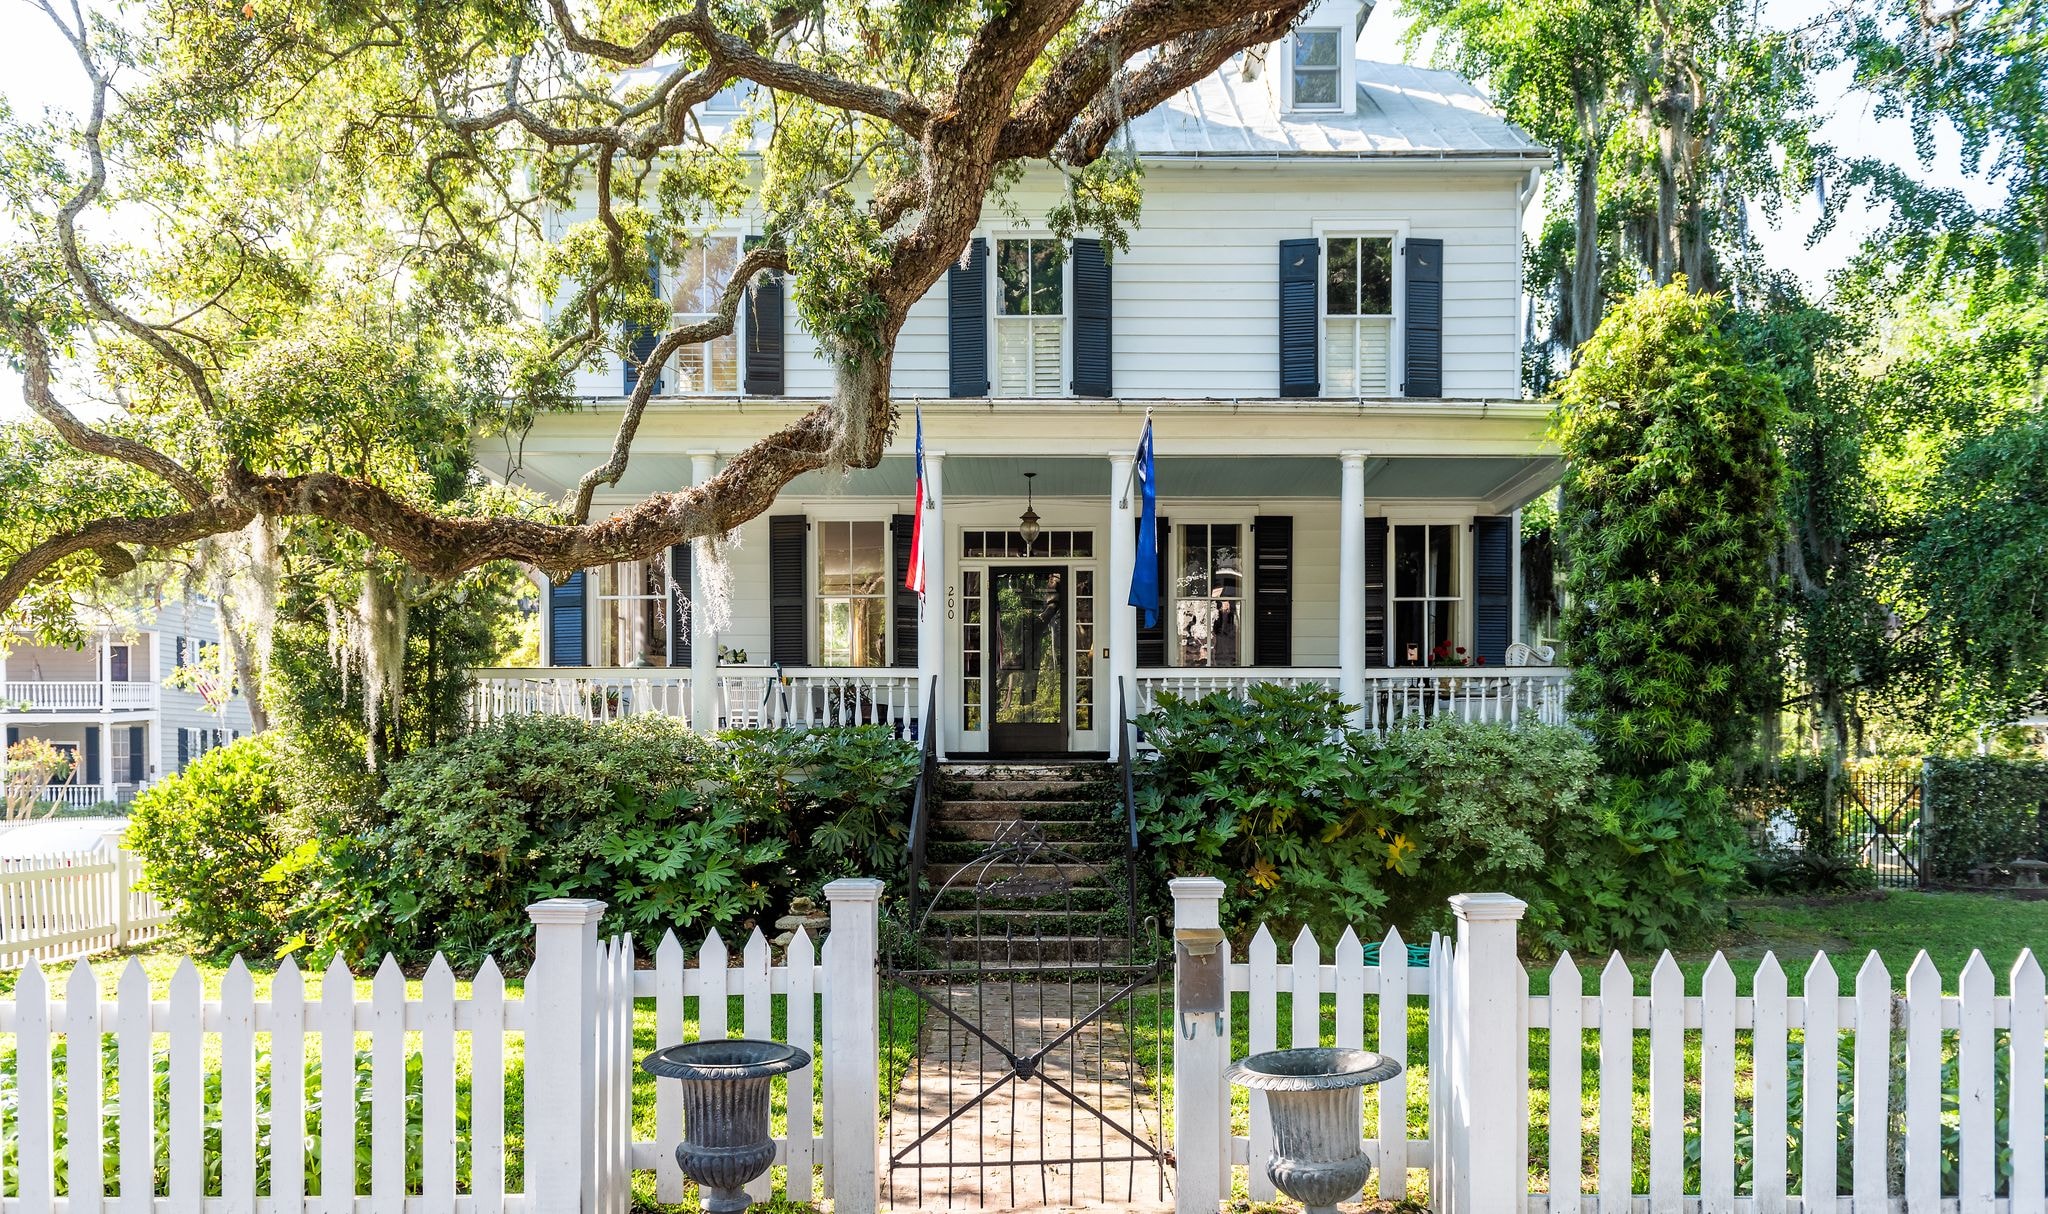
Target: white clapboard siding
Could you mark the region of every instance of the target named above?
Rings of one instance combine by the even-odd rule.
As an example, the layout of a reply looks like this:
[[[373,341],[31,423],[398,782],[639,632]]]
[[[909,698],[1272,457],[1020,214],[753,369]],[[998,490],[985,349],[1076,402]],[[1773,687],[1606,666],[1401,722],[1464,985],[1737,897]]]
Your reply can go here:
[[[1249,944],[1246,962],[1228,965],[1229,990],[1248,993],[1248,1041],[1251,1052],[1322,1045],[1327,1038],[1339,1045],[1371,1049],[1403,1063],[1404,1077],[1375,1087],[1378,1114],[1360,1127],[1361,1137],[1378,1170],[1380,1196],[1394,1199],[1411,1192],[1407,1170],[1432,1164],[1431,1138],[1408,1138],[1407,1071],[1425,1068],[1439,1074],[1437,1018],[1432,1016],[1429,1040],[1422,1057],[1409,1056],[1408,1019],[1411,999],[1427,1004],[1436,995],[1442,965],[1434,948],[1429,969],[1408,967],[1406,942],[1394,930],[1381,943],[1379,965],[1366,966],[1362,944],[1355,931],[1347,929],[1327,958],[1314,934],[1304,927],[1293,939],[1285,963],[1270,932],[1262,925]],[[1252,1092],[1248,1134],[1235,1139],[1237,1160],[1248,1164],[1247,1187],[1254,1200],[1269,1200],[1274,1190],[1265,1170],[1274,1145],[1265,1096]],[[1291,995],[1287,1025],[1280,1025],[1277,995],[1283,991]],[[1370,1043],[1366,1034],[1366,999],[1378,1000]],[[1321,999],[1326,993],[1335,996],[1332,1016],[1326,1021]],[[1430,1109],[1433,1122],[1437,1108],[1432,1084]]]
[[[1527,999],[1528,1029],[1550,1032],[1549,1151],[1529,1164],[1547,1175],[1547,1184],[1532,1179],[1528,1208],[1551,1213],[1669,1211],[1675,1214],[2044,1214],[2048,1209],[2042,1163],[2048,1020],[2040,963],[2027,951],[2014,963],[2002,994],[1990,965],[1976,953],[1950,984],[1921,953],[1898,986],[1877,953],[1863,958],[1846,998],[1835,962],[1816,954],[1793,997],[1784,968],[1773,954],[1763,957],[1745,996],[1726,958],[1715,955],[1692,994],[1673,957],[1659,958],[1646,999],[1617,953],[1603,969],[1597,994],[1586,995],[1577,962],[1563,955],[1551,970],[1550,994]],[[1647,1189],[1638,1191],[1633,1146],[1638,1100],[1647,1111]],[[1589,1179],[1579,1131],[1597,1092],[1599,1139]],[[1586,1030],[1599,1034],[1597,1082],[1582,1075],[1576,1045]],[[1849,1059],[1846,1126],[1842,1124],[1838,1046],[1845,1034]],[[1837,1132],[1850,1144],[1848,1193],[1839,1195]],[[1789,1175],[1788,1134],[1794,1136],[1803,1167]],[[1686,1035],[1697,1034],[1698,1066],[1686,1062]],[[1688,1166],[1687,1135],[1697,1140],[1697,1164]],[[1512,1048],[1513,1043],[1473,1043],[1474,1051]],[[1960,1133],[1944,1148],[1944,1117]],[[2010,1157],[2010,1180],[1998,1177],[2000,1156]],[[1738,1134],[1738,1115],[1750,1114],[1750,1134]],[[1799,1067],[1791,1064],[1795,1035],[1802,1041]],[[2001,1048],[2008,1080],[1999,1079]]]

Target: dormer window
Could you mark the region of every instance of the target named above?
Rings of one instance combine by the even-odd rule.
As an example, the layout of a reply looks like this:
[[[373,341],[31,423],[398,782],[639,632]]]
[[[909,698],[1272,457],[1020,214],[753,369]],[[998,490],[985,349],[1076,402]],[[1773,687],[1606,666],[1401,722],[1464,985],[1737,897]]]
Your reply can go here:
[[[1293,36],[1292,75],[1292,108],[1299,110],[1336,110],[1341,108],[1342,65],[1340,61],[1341,31],[1336,27],[1300,29]]]

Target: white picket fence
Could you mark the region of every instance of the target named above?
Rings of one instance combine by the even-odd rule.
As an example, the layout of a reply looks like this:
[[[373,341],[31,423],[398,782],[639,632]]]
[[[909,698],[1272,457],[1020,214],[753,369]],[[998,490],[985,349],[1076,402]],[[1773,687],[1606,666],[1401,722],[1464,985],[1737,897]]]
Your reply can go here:
[[[1981,954],[1967,963],[1951,996],[1925,952],[1909,968],[1900,992],[1877,954],[1866,957],[1848,985],[1824,953],[1811,962],[1795,997],[1780,962],[1767,954],[1744,996],[1725,957],[1715,956],[1694,993],[1667,952],[1643,992],[1618,954],[1610,958],[1590,994],[1574,959],[1562,956],[1551,971],[1549,994],[1533,996],[1515,944],[1522,903],[1500,894],[1455,897],[1457,940],[1432,939],[1427,968],[1398,966],[1400,936],[1389,934],[1378,967],[1364,965],[1359,938],[1348,930],[1327,961],[1312,934],[1300,933],[1286,962],[1262,927],[1242,964],[1227,965],[1227,990],[1248,993],[1250,1051],[1280,1047],[1278,995],[1291,995],[1286,1046],[1320,1044],[1328,1030],[1319,997],[1333,994],[1336,1044],[1364,1047],[1367,1000],[1378,997],[1375,1048],[1415,1068],[1407,1037],[1407,1008],[1420,997],[1427,1007],[1427,1136],[1407,1136],[1408,1095],[1400,1082],[1384,1085],[1360,1136],[1381,1171],[1376,1187],[1383,1197],[1415,1195],[1408,1169],[1428,1163],[1430,1206],[1448,1214],[1891,1214],[2042,1214],[2047,1211],[2048,997],[2036,956],[2023,951],[2000,992]],[[1213,1016],[1176,1007],[1176,1207],[1180,1214],[1212,1214],[1232,1186],[1231,1164],[1247,1164],[1250,1196],[1269,1199],[1270,1126],[1254,1093],[1248,1137],[1230,1137],[1229,1010]],[[1215,928],[1223,883],[1198,877],[1173,881],[1177,938]],[[1548,1079],[1540,1092],[1530,1082],[1531,1044],[1547,1047]],[[1532,1120],[1548,1134],[1541,1158],[1532,1158]]]
[[[19,1163],[0,1179],[4,1211],[341,1212],[627,1212],[635,1173],[650,1172],[660,1201],[682,1201],[683,1179],[672,1154],[683,1133],[680,1093],[638,1071],[635,1012],[651,1010],[655,1046],[684,1041],[687,1011],[696,1010],[697,1036],[773,1038],[773,1006],[784,1001],[788,1040],[814,1053],[814,1066],[787,1076],[788,1130],[776,1143],[792,1201],[819,1197],[813,1168],[825,1164],[826,1192],[848,1214],[873,1214],[877,1131],[875,939],[880,881],[842,881],[826,887],[834,924],[822,964],[807,933],[797,932],[778,967],[757,930],[735,969],[715,932],[690,964],[672,932],[656,948],[652,969],[637,969],[631,937],[597,938],[602,902],[559,898],[531,906],[536,956],[520,997],[508,997],[496,963],[487,960],[463,998],[448,963],[437,956],[414,995],[397,965],[387,957],[361,1000],[351,970],[337,958],[312,994],[288,957],[262,1000],[239,958],[209,999],[196,966],[184,961],[159,1000],[139,962],[130,960],[108,1001],[89,962],[56,983],[32,960],[0,1009],[0,1135]],[[632,1097],[639,1084],[655,1085],[655,1138],[635,1141]],[[523,1115],[505,1100],[514,1056],[523,1059]],[[814,1125],[814,1083],[833,1112],[821,1134]],[[729,996],[740,997],[740,1025],[729,1024]],[[217,1134],[217,1167],[206,1155]],[[163,1102],[153,1079],[165,1071]]]
[[[118,846],[117,835],[99,850],[0,860],[0,969],[15,969],[34,961],[48,963],[85,957],[154,940],[169,920],[169,912],[149,893],[137,888],[141,866],[135,856]]]

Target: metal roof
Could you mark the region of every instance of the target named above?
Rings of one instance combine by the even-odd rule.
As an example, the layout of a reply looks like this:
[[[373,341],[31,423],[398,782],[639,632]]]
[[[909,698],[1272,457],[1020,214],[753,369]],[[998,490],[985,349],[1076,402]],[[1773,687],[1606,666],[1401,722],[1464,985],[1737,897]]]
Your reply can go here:
[[[1513,159],[1548,159],[1549,151],[1499,115],[1473,85],[1454,73],[1409,65],[1357,60],[1357,113],[1280,114],[1266,79],[1247,79],[1242,54],[1214,74],[1129,123],[1132,141],[1138,154],[1234,157],[1501,157]]]

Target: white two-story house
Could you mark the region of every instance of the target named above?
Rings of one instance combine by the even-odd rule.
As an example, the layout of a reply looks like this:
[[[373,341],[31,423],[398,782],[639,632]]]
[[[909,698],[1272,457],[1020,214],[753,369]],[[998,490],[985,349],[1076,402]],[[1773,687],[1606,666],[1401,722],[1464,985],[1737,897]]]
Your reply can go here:
[[[155,780],[180,771],[199,755],[251,732],[249,709],[222,661],[218,612],[202,598],[159,601],[96,616],[88,641],[81,649],[37,644],[22,635],[0,643],[0,720],[8,746],[32,737],[48,741],[68,758],[68,771],[45,791],[45,801],[74,808],[126,801]]]
[[[780,721],[870,720],[912,729],[931,711],[943,750],[952,755],[1112,753],[1119,710],[1138,714],[1163,690],[1193,692],[1265,679],[1336,686],[1371,727],[1446,711],[1511,720],[1560,716],[1564,673],[1531,627],[1520,565],[1519,509],[1557,483],[1560,465],[1545,437],[1548,409],[1519,392],[1523,218],[1550,156],[1451,74],[1356,58],[1359,4],[1327,0],[1299,28],[1131,123],[1128,135],[1145,171],[1142,221],[1120,254],[1086,238],[1062,247],[1025,217],[1046,212],[1062,187],[1054,175],[1029,176],[913,313],[896,350],[893,387],[903,415],[891,452],[876,469],[800,478],[728,548],[730,612],[715,628],[687,547],[658,560],[590,569],[546,589],[542,670],[479,671],[478,711],[668,712],[706,728]],[[753,285],[736,335],[683,351],[664,368],[615,503],[709,478],[727,457],[829,395],[832,370],[768,276]],[[607,449],[636,368],[617,360],[582,376],[583,410],[545,417],[527,438],[517,475],[543,492],[564,493]],[[708,311],[758,225],[743,217],[671,256],[655,270],[680,319]],[[1127,603],[1138,546],[1133,457],[1148,415],[1155,429],[1161,614],[1149,627]],[[924,598],[905,589],[915,498],[913,413],[922,415],[927,489]]]

